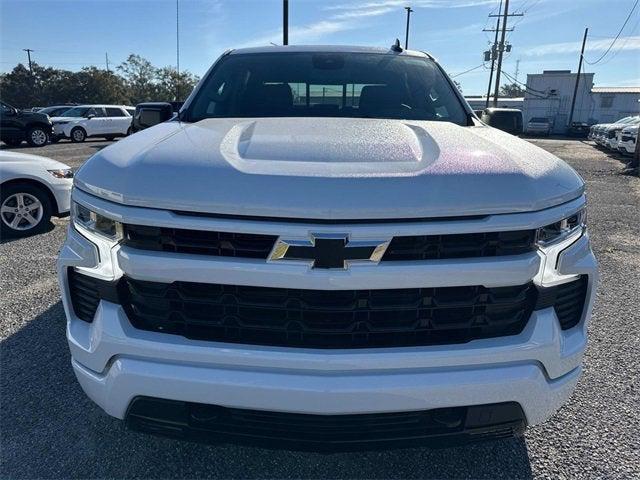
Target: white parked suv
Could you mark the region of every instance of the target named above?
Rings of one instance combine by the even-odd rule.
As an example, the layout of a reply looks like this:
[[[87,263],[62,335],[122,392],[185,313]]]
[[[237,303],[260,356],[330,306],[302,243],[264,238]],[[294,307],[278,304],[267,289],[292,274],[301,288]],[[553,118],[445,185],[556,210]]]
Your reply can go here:
[[[52,117],[53,131],[52,141],[57,141],[63,138],[68,138],[75,142],[82,142],[88,137],[103,137],[110,140],[120,136],[127,136],[131,131],[131,126],[133,115],[135,111],[134,107],[118,105],[82,105],[68,109],[62,117]]]
[[[71,222],[58,264],[73,369],[85,393],[105,411],[137,430],[180,438],[326,450],[473,441],[509,436],[548,419],[570,396],[580,376],[598,271],[585,224],[585,182],[559,158],[521,139],[482,124],[436,61],[429,55],[396,47],[390,48],[282,46],[228,51],[213,65],[175,119],[153,126],[98,152],[76,173]]]

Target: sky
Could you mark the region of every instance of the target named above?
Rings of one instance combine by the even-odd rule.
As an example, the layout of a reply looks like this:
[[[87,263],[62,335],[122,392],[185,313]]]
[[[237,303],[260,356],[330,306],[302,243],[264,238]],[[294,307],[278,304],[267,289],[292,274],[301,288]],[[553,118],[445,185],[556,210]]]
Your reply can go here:
[[[282,0],[116,0],[0,0],[0,71],[10,71],[18,62],[27,63],[26,47],[33,50],[32,59],[41,65],[74,70],[91,65],[104,68],[107,53],[112,68],[132,53],[145,57],[158,67],[176,64],[176,2],[179,7],[180,67],[202,76],[221,53],[228,49],[282,42]],[[405,6],[412,6],[409,48],[430,52],[461,85],[466,95],[486,93],[489,72],[482,56],[493,39],[493,33],[483,32],[483,28],[495,28],[496,19],[487,16],[497,12],[499,0],[289,0],[289,44],[342,44],[389,47],[397,37],[404,43],[406,15]],[[527,74],[556,69],[577,69],[584,27],[590,28],[584,60],[595,63],[611,45],[637,0],[511,0],[509,11],[525,15],[508,19],[514,30],[506,35],[513,51],[505,56],[502,70],[524,82]],[[605,57],[594,65],[586,65],[586,72],[594,72],[596,86],[640,86],[640,5],[637,5],[622,32]]]

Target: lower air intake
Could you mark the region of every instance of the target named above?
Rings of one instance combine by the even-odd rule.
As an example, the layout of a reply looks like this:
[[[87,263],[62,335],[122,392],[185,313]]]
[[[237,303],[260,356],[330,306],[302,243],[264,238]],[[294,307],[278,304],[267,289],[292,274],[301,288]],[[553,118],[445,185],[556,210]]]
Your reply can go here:
[[[129,428],[148,433],[210,443],[239,443],[264,447],[295,450],[338,451],[396,447],[445,446],[509,437],[521,434],[526,426],[525,416],[520,406],[514,402],[495,404],[446,408],[410,412],[338,415],[317,415],[250,410],[137,396],[129,407],[126,422]]]

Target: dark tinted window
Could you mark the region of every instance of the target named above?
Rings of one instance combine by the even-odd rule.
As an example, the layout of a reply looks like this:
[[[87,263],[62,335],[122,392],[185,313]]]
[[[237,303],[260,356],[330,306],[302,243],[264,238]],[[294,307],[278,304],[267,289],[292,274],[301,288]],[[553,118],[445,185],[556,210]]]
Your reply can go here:
[[[485,111],[482,117],[482,121],[496,128],[509,132],[522,132],[522,113],[519,111],[504,111],[496,110],[498,111],[485,110]]]
[[[186,118],[192,121],[213,117],[283,117],[290,116],[317,117],[321,116],[408,119],[446,121],[467,125],[467,115],[453,88],[433,61],[424,58],[400,55],[357,53],[310,53],[233,54],[223,58],[206,80],[186,113]]]
[[[127,115],[119,108],[109,107],[105,107],[107,117],[123,117]]]

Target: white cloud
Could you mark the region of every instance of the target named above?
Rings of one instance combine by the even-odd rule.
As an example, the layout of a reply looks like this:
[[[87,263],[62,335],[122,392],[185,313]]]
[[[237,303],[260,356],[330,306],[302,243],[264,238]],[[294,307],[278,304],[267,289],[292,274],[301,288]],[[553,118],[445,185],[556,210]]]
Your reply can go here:
[[[383,9],[394,9],[407,6],[414,8],[432,8],[436,9],[443,8],[459,8],[474,7],[486,5],[496,5],[495,0],[374,0],[370,1],[359,1],[335,5],[326,6],[324,10],[360,10]]]
[[[545,44],[523,50],[523,55],[534,56],[542,56],[563,53],[576,53],[580,52],[581,46],[581,42],[561,42],[555,43]],[[612,49],[613,52],[620,50],[629,51],[640,50],[640,36],[630,36],[626,37],[620,37]],[[608,49],[614,39],[612,38],[606,38],[597,40],[587,41],[585,52],[602,52]]]
[[[339,32],[358,29],[363,27],[368,19],[381,16],[406,6],[408,0],[358,0],[357,2],[326,6],[323,10],[331,12],[326,19],[305,25],[289,27],[289,36],[295,43],[302,44],[317,41],[325,37]],[[413,8],[461,8],[495,4],[495,0],[412,0],[410,3]],[[262,46],[271,43],[280,44],[282,34],[280,30],[274,30],[258,35],[238,47]],[[477,28],[477,24],[461,27],[459,33],[465,33]]]

